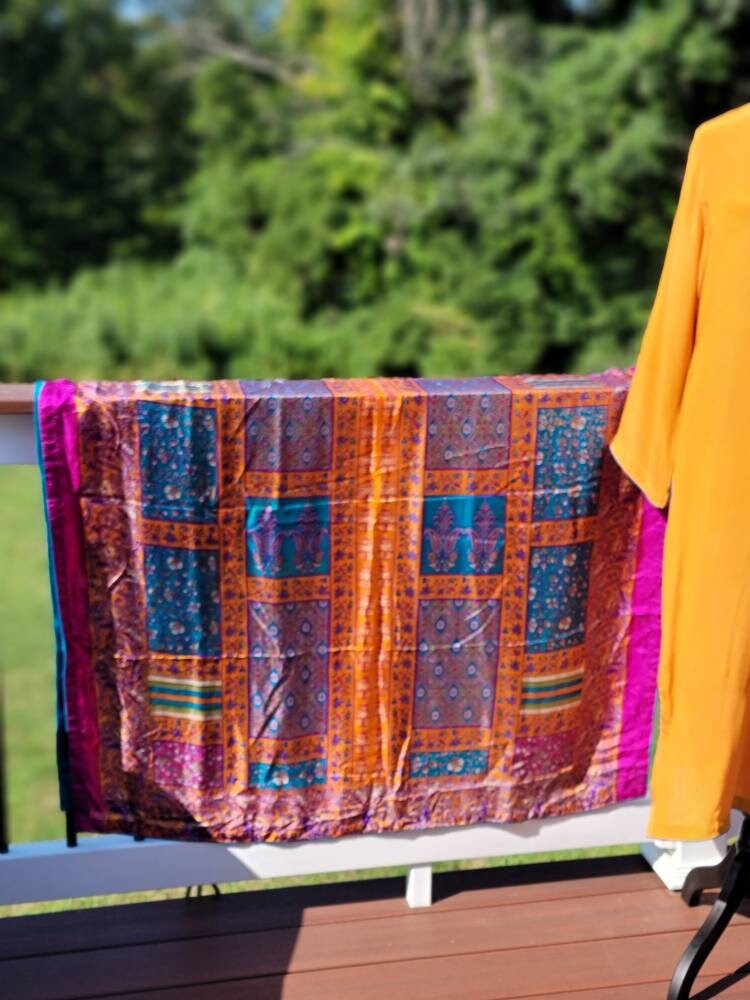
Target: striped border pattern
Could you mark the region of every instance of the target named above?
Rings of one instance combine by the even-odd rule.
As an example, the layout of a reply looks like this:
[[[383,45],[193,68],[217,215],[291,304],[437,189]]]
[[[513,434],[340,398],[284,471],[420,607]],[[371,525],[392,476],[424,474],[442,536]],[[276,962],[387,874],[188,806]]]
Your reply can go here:
[[[583,668],[562,673],[531,676],[522,679],[521,708],[522,712],[536,714],[550,712],[569,708],[579,703],[581,699],[583,683]]]
[[[152,674],[149,678],[149,691],[152,714],[176,718],[191,718],[200,720],[221,718],[222,705],[221,680],[213,681],[172,677]]]

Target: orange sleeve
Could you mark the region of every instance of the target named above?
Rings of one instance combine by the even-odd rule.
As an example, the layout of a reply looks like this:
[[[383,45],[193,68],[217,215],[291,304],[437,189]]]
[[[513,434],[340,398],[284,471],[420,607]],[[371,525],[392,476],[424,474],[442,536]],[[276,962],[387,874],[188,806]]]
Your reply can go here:
[[[668,500],[673,468],[673,447],[681,400],[694,345],[698,303],[704,226],[701,208],[702,184],[700,141],[701,126],[697,127],[690,143],[681,187],[656,293],[635,364],[635,368],[617,429],[609,444],[610,451],[621,468],[655,506],[664,507]]]

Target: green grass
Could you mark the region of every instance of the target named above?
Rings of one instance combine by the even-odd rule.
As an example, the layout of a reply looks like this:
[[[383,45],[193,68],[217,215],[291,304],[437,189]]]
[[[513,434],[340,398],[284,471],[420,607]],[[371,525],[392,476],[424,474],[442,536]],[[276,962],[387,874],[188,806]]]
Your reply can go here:
[[[54,749],[55,744],[54,651],[45,534],[39,473],[35,467],[0,467],[0,557],[3,569],[0,573],[0,676],[3,686],[5,741],[9,785],[8,796],[11,841],[55,839],[64,835],[63,815],[59,812]]]
[[[4,692],[5,743],[9,783],[10,841],[14,842],[63,838],[63,819],[58,803],[55,758],[54,651],[44,525],[38,469],[0,466],[0,552],[5,570],[0,573],[0,678]],[[134,893],[0,907],[0,917],[179,897],[184,890],[164,890],[156,892]],[[638,845],[621,845],[613,847],[567,851],[435,864],[436,872],[502,866],[530,862],[637,853]],[[337,882],[406,874],[407,868],[401,867],[288,878],[231,883],[221,888],[225,892]]]

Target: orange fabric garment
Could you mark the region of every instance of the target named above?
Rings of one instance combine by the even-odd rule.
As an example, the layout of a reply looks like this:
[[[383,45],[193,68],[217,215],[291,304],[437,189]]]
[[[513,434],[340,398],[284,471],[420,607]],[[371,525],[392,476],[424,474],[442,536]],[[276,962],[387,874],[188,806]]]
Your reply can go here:
[[[615,460],[655,506],[669,505],[663,557],[661,641],[658,680],[660,707],[659,730],[651,778],[651,808],[647,835],[654,838],[691,840],[715,837],[728,829],[731,807],[750,811],[750,456],[748,445],[750,404],[750,102],[703,122],[694,130],[658,286],[621,419],[609,446]]]

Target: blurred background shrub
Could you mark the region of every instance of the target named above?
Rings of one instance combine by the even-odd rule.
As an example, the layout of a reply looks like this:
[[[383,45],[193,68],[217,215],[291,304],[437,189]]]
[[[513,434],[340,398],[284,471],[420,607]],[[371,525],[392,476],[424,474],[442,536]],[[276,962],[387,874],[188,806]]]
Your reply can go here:
[[[299,377],[589,371],[633,361],[653,298],[692,130],[699,121],[750,99],[750,5],[739,0],[535,0],[2,0],[0,15],[0,381],[60,376],[100,378]]]

